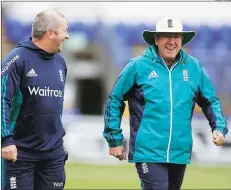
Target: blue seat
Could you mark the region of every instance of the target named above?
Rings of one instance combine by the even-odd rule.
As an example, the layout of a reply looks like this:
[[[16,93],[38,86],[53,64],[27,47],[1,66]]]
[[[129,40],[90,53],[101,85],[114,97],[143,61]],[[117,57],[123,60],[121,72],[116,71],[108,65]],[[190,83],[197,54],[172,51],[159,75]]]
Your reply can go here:
[[[96,37],[96,24],[87,24],[86,27],[86,33],[89,39],[89,41],[94,41]]]
[[[118,23],[120,24],[116,24],[114,27],[114,30],[116,33],[117,34],[124,40],[127,41],[128,39],[129,33],[128,26],[123,23]]]
[[[4,20],[5,25],[6,29],[6,31],[7,39],[12,43],[18,43],[22,38],[23,36],[24,38],[23,30],[23,26],[21,22],[20,21],[7,19],[8,20]]]
[[[142,23],[139,24],[131,27],[129,39],[130,39],[131,45],[144,45],[145,43],[144,38],[143,40],[143,35],[142,35],[144,30],[148,30],[148,26]]]
[[[228,44],[224,41],[218,41],[218,42],[215,47],[214,46],[212,50],[214,51],[211,52],[213,57],[215,57],[213,58],[221,61],[225,61],[228,57],[230,53],[230,51],[228,47]]]
[[[220,40],[227,44],[227,47],[230,48],[231,48],[231,27],[226,25],[224,26],[222,26],[219,31]]]
[[[30,23],[26,23],[22,25],[22,30],[25,37],[26,38],[31,37],[32,25],[31,21]]]

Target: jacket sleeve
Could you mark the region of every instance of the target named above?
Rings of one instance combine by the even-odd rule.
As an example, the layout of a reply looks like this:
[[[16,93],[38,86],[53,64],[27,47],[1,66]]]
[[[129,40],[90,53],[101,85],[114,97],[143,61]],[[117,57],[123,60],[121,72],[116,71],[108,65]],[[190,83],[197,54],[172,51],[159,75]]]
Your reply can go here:
[[[208,78],[205,74],[202,68],[201,69],[201,78],[198,91],[197,98],[197,104],[201,107],[204,114],[208,120],[212,131],[216,130],[219,131],[225,136],[228,132],[227,122],[223,114],[221,104],[217,96],[216,95],[215,90],[213,86]]]
[[[107,140],[109,147],[116,147],[122,145],[123,136],[122,131],[122,129],[120,129],[121,119],[123,112],[124,112],[125,104],[123,101],[125,100],[125,96],[135,83],[136,67],[136,65],[134,61],[130,61],[120,74],[114,85],[110,95],[109,95],[107,100],[106,103],[104,113],[104,121],[105,125],[103,133],[103,137]]]
[[[2,92],[1,101],[1,127],[2,147],[15,144],[14,143],[13,136],[11,128],[12,127],[10,126],[15,124],[10,122],[11,113],[10,115],[11,108],[11,104],[19,89],[20,83],[20,77],[19,68],[20,56],[15,53],[11,53],[3,60],[2,64],[1,81],[2,81],[1,88],[1,94]]]

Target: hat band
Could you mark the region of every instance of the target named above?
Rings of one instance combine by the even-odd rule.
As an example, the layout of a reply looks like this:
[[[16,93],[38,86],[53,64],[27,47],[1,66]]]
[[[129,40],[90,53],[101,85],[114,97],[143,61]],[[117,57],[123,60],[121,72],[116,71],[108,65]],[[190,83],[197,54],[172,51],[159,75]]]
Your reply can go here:
[[[157,33],[162,32],[171,32],[182,33],[182,30],[173,28],[167,28],[163,30],[156,30],[156,32],[159,32]]]

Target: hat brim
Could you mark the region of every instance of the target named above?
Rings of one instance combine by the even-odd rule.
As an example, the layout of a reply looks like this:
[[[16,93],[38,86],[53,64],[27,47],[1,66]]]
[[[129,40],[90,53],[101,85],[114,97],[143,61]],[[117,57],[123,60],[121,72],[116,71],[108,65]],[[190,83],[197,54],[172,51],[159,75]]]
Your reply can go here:
[[[148,43],[149,45],[153,45],[154,43],[154,35],[156,35],[158,33],[172,33],[170,32],[161,32],[151,31],[145,30],[143,33],[143,38],[147,44]],[[182,46],[188,43],[196,36],[196,32],[194,31],[183,31],[179,33],[181,33],[182,33],[184,37],[182,42]],[[173,33],[177,33],[179,32],[171,32]]]

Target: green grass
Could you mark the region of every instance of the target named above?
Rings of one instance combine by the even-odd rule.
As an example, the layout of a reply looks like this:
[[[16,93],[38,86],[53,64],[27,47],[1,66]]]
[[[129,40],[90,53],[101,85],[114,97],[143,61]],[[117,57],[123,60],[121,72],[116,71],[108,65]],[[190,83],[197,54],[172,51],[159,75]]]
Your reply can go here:
[[[65,189],[140,189],[140,183],[134,164],[109,165],[91,165],[75,163],[66,163],[66,176],[67,174]],[[202,166],[188,165],[185,176],[183,184],[182,189],[231,189],[231,165],[226,167],[206,166],[208,167]]]

